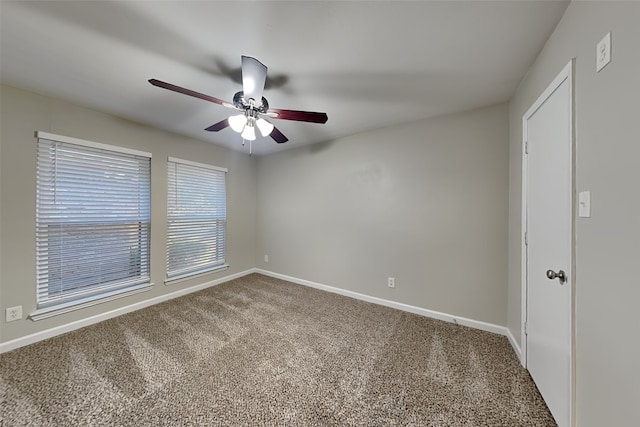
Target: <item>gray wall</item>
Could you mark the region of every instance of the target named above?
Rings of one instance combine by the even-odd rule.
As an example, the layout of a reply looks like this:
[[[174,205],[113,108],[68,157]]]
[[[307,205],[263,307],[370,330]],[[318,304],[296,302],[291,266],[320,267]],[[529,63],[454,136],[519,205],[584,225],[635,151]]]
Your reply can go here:
[[[592,218],[576,218],[576,245],[575,306],[576,334],[576,396],[577,426],[640,426],[640,368],[640,341],[638,337],[638,304],[640,300],[640,275],[638,271],[640,260],[640,139],[637,134],[640,113],[640,2],[578,2],[574,0],[510,103],[510,183],[509,248],[509,295],[508,328],[520,340],[520,280],[521,118],[524,113],[571,58],[576,57],[575,91],[576,105],[576,191],[591,190]],[[595,46],[608,31],[612,31],[612,62],[600,73],[595,72]]]
[[[291,150],[258,159],[258,229],[256,265],[260,268],[376,297],[500,325],[506,325],[506,285],[508,195],[508,106],[500,105],[360,134],[323,144]],[[387,288],[387,276],[396,277],[396,289]],[[269,263],[264,263],[264,254],[269,255]]]
[[[2,342],[99,314],[257,266],[277,272],[407,304],[501,325],[506,325],[506,278],[497,272],[506,271],[507,211],[507,135],[508,113],[506,104],[389,128],[256,159],[220,147],[157,130],[56,99],[2,85],[0,249],[2,253],[0,276],[0,309],[22,304],[25,316],[35,309],[35,130],[39,130],[152,152],[152,275],[154,290],[37,322],[26,319],[10,323],[0,322]],[[228,167],[228,270],[165,287],[166,173],[167,155]],[[386,286],[386,276],[396,276],[397,286],[393,291]],[[270,254],[270,263],[263,263],[263,254]]]
[[[62,101],[6,86],[1,86],[1,132],[0,137],[1,165],[0,170],[1,202],[0,244],[2,255],[0,269],[0,307],[2,315],[0,333],[2,342],[88,317],[249,269],[254,267],[254,252],[256,228],[256,209],[255,160],[244,154],[195,140],[147,127]],[[36,322],[26,319],[10,323],[4,321],[5,308],[18,305],[23,305],[23,312],[26,316],[35,309],[35,205],[36,141],[33,133],[37,130],[152,152],[152,219],[151,278],[155,286],[151,291]],[[227,258],[230,268],[221,272],[206,275],[167,286],[163,283],[165,276],[166,220],[166,162],[168,155],[228,168],[228,247]]]
[[[153,152],[153,279],[157,286],[150,292],[35,323],[28,320],[7,324],[0,321],[2,342],[256,266],[289,275],[416,306],[507,326],[520,342],[520,262],[521,116],[572,57],[576,57],[576,189],[592,191],[592,219],[576,218],[576,355],[577,417],[579,426],[636,426],[640,417],[640,380],[637,305],[640,300],[640,281],[636,266],[640,258],[640,142],[636,125],[640,114],[640,2],[573,2],[508,106],[496,106],[357,135],[312,147],[295,149],[256,160],[225,149],[135,124],[58,100],[3,86],[0,149],[0,282],[1,308],[22,304],[27,314],[35,308],[34,204],[35,200],[35,129]],[[168,155],[208,162],[229,168],[229,271],[167,287],[161,283],[164,277],[165,181],[164,161]],[[612,31],[613,61],[600,73],[595,73],[595,45],[607,31]],[[396,290],[386,287],[386,276],[396,276]]]

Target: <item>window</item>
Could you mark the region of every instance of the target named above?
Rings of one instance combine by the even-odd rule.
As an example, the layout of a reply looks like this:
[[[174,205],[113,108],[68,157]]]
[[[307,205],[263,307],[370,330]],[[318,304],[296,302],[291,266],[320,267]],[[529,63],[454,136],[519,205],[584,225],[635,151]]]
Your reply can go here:
[[[178,159],[170,157],[168,163],[168,193],[167,210],[168,219],[167,272],[168,281],[214,270],[225,266],[226,242],[226,169]]]
[[[59,309],[105,298],[150,286],[149,264],[150,240],[150,154],[46,133],[38,131],[37,166],[36,226],[37,309],[52,307]]]

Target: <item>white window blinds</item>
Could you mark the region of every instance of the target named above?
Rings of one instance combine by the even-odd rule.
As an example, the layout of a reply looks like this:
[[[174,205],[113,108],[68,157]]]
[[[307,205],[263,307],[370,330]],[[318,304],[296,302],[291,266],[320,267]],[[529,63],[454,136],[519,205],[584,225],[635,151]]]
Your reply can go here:
[[[226,242],[226,169],[169,157],[168,165],[168,198],[167,203],[168,213],[167,279],[175,279],[212,270],[225,265]]]
[[[77,301],[81,302],[124,291],[149,282],[150,210],[150,154],[38,132],[36,217],[37,303],[39,308]]]

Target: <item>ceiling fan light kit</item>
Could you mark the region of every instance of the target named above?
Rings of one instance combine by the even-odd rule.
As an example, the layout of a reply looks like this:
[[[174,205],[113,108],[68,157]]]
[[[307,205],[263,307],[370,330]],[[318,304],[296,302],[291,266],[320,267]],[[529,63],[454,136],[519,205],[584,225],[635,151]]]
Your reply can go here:
[[[247,121],[245,116],[244,114],[240,114],[238,115],[230,116],[228,119],[228,123],[231,128],[236,132],[240,133],[242,132]]]
[[[269,136],[273,130],[274,129],[274,125],[262,118],[257,118],[259,119],[255,122],[259,130],[263,137]]]
[[[215,103],[228,108],[232,108],[241,111],[241,114],[232,115],[225,119],[208,127],[204,130],[216,132],[228,127],[241,135],[243,140],[254,141],[256,137],[256,126],[263,137],[269,136],[278,143],[288,142],[288,138],[270,122],[261,116],[263,115],[274,119],[298,121],[323,124],[328,120],[327,113],[277,109],[270,109],[268,102],[262,95],[266,81],[267,67],[255,58],[242,55],[242,72],[243,90],[236,93],[233,98],[233,103],[226,102],[217,98],[154,79],[148,80],[152,85]]]
[[[248,125],[244,127],[244,129],[241,134],[242,138],[251,141],[255,140],[256,138],[255,130],[253,126],[249,125]]]

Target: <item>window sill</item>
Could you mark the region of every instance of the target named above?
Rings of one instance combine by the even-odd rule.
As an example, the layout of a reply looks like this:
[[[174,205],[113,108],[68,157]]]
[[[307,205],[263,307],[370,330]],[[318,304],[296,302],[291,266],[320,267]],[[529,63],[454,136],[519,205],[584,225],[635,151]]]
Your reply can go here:
[[[153,283],[144,283],[133,287],[125,288],[86,298],[36,310],[27,317],[34,321],[38,321],[100,304],[129,296],[151,290]]]
[[[201,277],[208,274],[225,270],[231,267],[227,264],[222,264],[224,265],[219,265],[206,270],[193,273],[189,273],[170,278],[168,278],[164,281],[165,285],[170,285],[181,282],[187,280]]]

